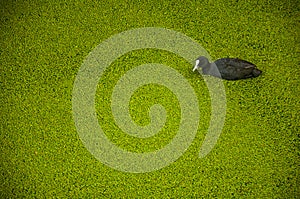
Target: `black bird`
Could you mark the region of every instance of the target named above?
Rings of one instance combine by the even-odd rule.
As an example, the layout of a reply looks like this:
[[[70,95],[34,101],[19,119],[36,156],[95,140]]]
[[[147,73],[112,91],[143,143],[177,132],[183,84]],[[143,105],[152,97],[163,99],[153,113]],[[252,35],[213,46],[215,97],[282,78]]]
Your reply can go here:
[[[237,80],[242,79],[251,78],[259,76],[262,72],[261,70],[257,69],[257,67],[253,64],[247,61],[242,60],[237,58],[223,58],[219,59],[214,62],[210,63],[209,62],[207,58],[203,56],[200,56],[200,57],[196,59],[196,64],[193,70],[194,71],[197,69],[202,68],[202,70],[203,74],[208,75],[214,76],[220,78],[228,80]]]

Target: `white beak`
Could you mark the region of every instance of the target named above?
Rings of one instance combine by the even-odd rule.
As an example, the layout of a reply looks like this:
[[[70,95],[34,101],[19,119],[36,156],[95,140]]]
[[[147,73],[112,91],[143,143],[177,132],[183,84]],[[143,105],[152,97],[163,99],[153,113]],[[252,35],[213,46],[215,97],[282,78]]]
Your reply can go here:
[[[198,70],[198,66],[196,64],[193,69],[193,73],[197,68]]]
[[[199,60],[196,60],[196,63],[193,69],[193,73],[196,69],[198,69]]]

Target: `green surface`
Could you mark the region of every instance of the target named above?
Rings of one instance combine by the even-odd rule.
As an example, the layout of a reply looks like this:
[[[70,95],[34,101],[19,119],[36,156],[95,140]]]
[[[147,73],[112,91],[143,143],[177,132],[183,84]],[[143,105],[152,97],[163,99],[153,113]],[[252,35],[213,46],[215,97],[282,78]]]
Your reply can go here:
[[[300,4],[296,1],[212,1],[206,2],[182,1],[84,1],[9,1],[0,1],[0,42],[0,147],[1,153],[0,198],[45,197],[56,197],[89,198],[93,197],[126,198],[144,197],[159,198],[199,197],[242,198],[297,198],[299,191],[297,184],[299,180],[299,116],[300,106],[299,89],[300,59],[299,37],[300,29]],[[115,83],[127,70],[142,63],[153,62],[164,63],[174,68],[186,77],[198,95],[201,117],[197,137],[184,155],[174,163],[163,169],[149,173],[137,174],[124,173],[111,169],[95,159],[84,147],[77,134],[72,116],[72,87],[77,72],[81,64],[90,51],[104,40],[113,35],[129,29],[149,26],[168,28],[183,33],[199,42],[210,54],[213,59],[230,56],[242,58],[255,63],[263,72],[261,77],[240,81],[224,81],[227,97],[227,112],[225,125],[218,143],[210,154],[202,160],[197,157],[202,142],[209,124],[210,112],[210,100],[207,88],[201,76],[191,72],[192,66],[176,55],[158,50],[138,50],[125,55],[112,64],[118,69],[109,68],[99,83],[96,106],[99,121],[109,138],[121,147],[131,151],[142,152],[159,149],[171,140],[180,119],[179,106],[174,95],[163,87],[151,85],[140,88],[132,97],[130,112],[137,123],[143,125],[150,121],[145,111],[154,103],[160,102],[170,112],[165,130],[152,138],[140,141],[119,131],[113,120],[110,109],[110,94]],[[164,100],[157,97],[166,96]]]

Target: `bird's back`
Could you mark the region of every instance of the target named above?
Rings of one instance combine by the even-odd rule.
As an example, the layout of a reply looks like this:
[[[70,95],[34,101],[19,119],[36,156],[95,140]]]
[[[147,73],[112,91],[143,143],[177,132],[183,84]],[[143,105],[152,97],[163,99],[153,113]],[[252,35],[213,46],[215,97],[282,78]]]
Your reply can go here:
[[[261,74],[261,71],[257,69],[257,67],[253,64],[247,61],[236,58],[223,58],[216,60],[214,63],[216,64],[223,79],[233,80],[238,79],[243,79],[247,78],[256,77]]]

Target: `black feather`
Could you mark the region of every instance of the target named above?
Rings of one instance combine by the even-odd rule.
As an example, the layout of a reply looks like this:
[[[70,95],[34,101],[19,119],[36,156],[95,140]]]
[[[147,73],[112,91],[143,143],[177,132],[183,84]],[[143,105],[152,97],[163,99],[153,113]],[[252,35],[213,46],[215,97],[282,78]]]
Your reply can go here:
[[[262,72],[261,70],[257,69],[256,65],[247,61],[236,58],[223,58],[219,59],[212,63],[209,63],[206,57],[201,56],[196,60],[200,60],[198,66],[202,68],[202,70],[203,74],[208,75],[215,76],[223,79],[232,80],[244,79],[249,78],[253,78],[259,76]]]

